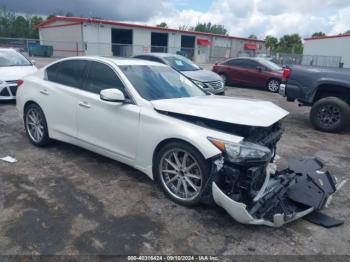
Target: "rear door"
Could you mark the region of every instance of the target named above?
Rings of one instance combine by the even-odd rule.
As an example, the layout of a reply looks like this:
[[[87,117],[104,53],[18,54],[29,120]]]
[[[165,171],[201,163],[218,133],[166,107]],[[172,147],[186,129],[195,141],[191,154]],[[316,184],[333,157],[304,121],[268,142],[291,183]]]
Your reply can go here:
[[[48,83],[39,90],[42,103],[43,101],[43,109],[46,116],[49,128],[50,134],[51,135],[56,138],[66,140],[77,136],[76,117],[76,113],[77,95],[79,94],[87,63],[87,60],[67,60],[55,64],[47,68],[45,77]]]
[[[243,68],[241,67],[242,59],[233,59],[228,61],[223,64],[223,72],[226,74],[228,81],[229,82],[233,84],[242,84],[246,83],[243,81],[243,75],[245,68]]]
[[[88,145],[94,147],[94,150],[101,153],[127,163],[132,163],[136,156],[137,142],[137,138],[139,126],[139,121],[140,107],[131,102],[129,103],[117,103],[104,101],[100,99],[100,91],[104,89],[116,88],[122,91],[127,98],[128,96],[123,83],[120,79],[115,71],[110,65],[100,62],[94,61],[90,61],[89,66],[88,73],[83,85],[83,90],[79,96],[77,103],[77,119],[78,135],[79,139]]]

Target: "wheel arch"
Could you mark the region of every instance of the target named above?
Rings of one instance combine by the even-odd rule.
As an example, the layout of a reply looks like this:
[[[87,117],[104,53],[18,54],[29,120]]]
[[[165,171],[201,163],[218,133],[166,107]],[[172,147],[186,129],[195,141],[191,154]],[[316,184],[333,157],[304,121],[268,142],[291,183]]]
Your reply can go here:
[[[41,106],[36,102],[32,100],[27,100],[29,101],[26,101],[23,107],[23,112],[25,112],[28,106],[32,104],[36,104],[37,105],[41,108]]]
[[[161,141],[158,144],[155,148],[153,152],[152,160],[152,164],[153,168],[151,169],[154,169],[155,160],[157,155],[162,148],[163,147],[167,144],[173,142],[181,142],[186,144],[192,147],[201,154],[201,156],[205,159],[206,159],[202,152],[200,151],[198,147],[197,147],[191,143],[185,140],[180,138],[175,138],[176,137],[172,138],[168,138]]]
[[[346,102],[350,105],[350,87],[341,84],[323,83],[318,86],[317,87],[313,96],[312,101],[314,103],[323,98],[330,97],[336,97]]]
[[[272,76],[268,78],[266,82],[266,87],[268,85],[269,81],[273,80],[277,80],[277,81],[281,82],[281,79],[277,78],[279,77]]]

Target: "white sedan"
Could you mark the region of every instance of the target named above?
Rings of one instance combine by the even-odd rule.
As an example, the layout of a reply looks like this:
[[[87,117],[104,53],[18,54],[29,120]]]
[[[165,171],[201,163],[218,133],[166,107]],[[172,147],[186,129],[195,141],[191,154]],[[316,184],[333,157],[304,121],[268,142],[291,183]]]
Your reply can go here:
[[[16,96],[17,86],[17,80],[22,78],[27,75],[33,73],[37,71],[37,68],[25,57],[14,49],[10,48],[0,48],[0,100],[14,100]]]
[[[179,204],[190,205],[213,201],[224,208],[239,222],[272,226],[278,226],[294,220],[324,205],[318,202],[319,206],[303,204],[291,194],[287,195],[289,186],[296,183],[292,167],[287,174],[275,173],[274,159],[276,150],[276,145],[282,134],[281,121],[288,112],[269,102],[210,95],[200,89],[188,79],[168,66],[144,60],[89,57],[76,57],[59,60],[23,79],[17,93],[17,107],[24,120],[25,129],[31,143],[37,146],[44,146],[54,139],[74,144],[132,166],[157,181],[167,196]],[[324,185],[335,184],[324,175],[318,177]],[[298,187],[290,189],[299,197]],[[323,199],[327,199],[333,192],[329,191]]]

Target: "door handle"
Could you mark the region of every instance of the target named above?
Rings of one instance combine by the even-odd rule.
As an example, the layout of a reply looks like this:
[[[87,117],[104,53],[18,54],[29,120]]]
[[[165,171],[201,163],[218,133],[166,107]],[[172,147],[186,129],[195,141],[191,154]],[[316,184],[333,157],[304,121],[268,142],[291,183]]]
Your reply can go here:
[[[49,95],[49,92],[45,89],[41,90],[40,89],[40,93],[45,95]]]
[[[90,108],[90,106],[87,102],[83,101],[84,102],[79,102],[79,106],[86,108]]]

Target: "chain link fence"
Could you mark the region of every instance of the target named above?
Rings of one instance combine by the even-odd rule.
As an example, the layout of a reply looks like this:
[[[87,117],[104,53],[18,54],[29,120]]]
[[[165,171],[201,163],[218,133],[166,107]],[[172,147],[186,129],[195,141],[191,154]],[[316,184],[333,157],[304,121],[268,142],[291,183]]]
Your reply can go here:
[[[37,58],[49,60],[54,60],[60,58],[72,56],[93,55],[111,57],[115,56],[124,57],[129,57],[135,55],[152,52],[157,52],[179,54],[199,63],[205,64],[208,63],[210,64],[223,61],[230,58],[245,57],[263,57],[283,66],[290,65],[304,65],[330,67],[342,67],[341,56],[335,56],[309,55],[280,53],[273,53],[267,54],[262,50],[243,50],[238,48],[214,46],[209,46],[193,48],[188,48],[164,46],[152,46],[94,42],[78,42],[56,41],[48,41],[36,39],[4,38],[0,38],[0,47],[9,47],[14,48],[23,53],[28,57],[33,59]]]
[[[334,56],[312,55],[295,54],[281,53],[271,53],[267,58],[272,60],[274,62],[283,66],[294,65],[320,66],[321,67],[343,67],[343,65],[341,61],[341,56]]]

